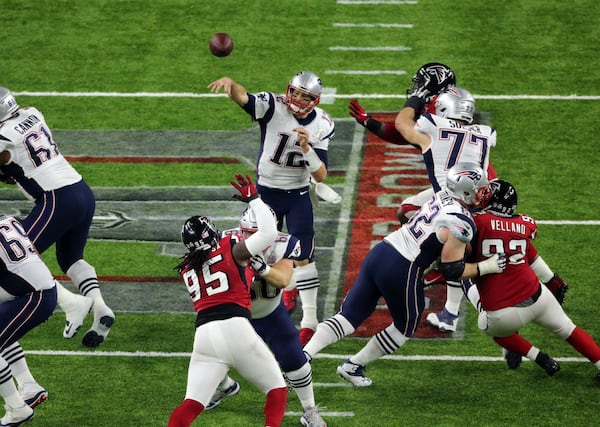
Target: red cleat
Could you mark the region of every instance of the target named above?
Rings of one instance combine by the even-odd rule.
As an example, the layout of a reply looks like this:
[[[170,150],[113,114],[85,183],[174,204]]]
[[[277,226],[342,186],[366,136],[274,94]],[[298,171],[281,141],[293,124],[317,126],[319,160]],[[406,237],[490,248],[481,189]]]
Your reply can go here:
[[[297,289],[294,289],[290,290],[284,290],[282,294],[282,297],[284,305],[289,314],[291,314],[296,310],[297,306],[297,301],[298,291]]]
[[[439,273],[438,271],[432,270],[432,271],[425,275],[423,279],[423,283],[424,287],[427,287],[440,284],[445,284],[446,280],[443,274]]]
[[[314,330],[310,328],[301,328],[300,331],[299,335],[302,346],[305,346],[315,333],[315,330]]]

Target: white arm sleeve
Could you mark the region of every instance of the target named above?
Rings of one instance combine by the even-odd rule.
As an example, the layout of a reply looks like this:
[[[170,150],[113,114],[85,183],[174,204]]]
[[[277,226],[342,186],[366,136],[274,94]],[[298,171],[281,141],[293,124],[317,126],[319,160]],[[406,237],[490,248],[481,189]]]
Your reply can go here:
[[[546,283],[550,281],[554,275],[553,271],[550,268],[542,258],[539,254],[535,259],[530,265],[536,274],[539,279],[544,283]]]
[[[277,235],[277,228],[276,221],[270,209],[259,197],[249,202],[250,209],[251,208],[255,215],[258,228],[258,231],[244,241],[247,249],[252,255],[256,255],[260,253],[268,246],[273,243]]]

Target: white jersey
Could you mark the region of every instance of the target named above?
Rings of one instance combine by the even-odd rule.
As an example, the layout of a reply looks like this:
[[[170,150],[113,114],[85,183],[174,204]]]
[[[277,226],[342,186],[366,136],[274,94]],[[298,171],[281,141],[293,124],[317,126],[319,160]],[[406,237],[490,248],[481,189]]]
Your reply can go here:
[[[44,191],[51,191],[80,181],[82,177],[69,163],[60,152],[52,137],[50,129],[46,123],[44,117],[40,111],[33,107],[20,108],[16,115],[0,124],[0,151],[8,151],[11,156],[10,161],[3,168],[10,167],[11,174],[26,194],[32,192],[27,190],[31,184],[22,185],[23,181],[32,181]]]
[[[424,161],[426,165],[431,183],[436,192],[446,187],[446,178],[448,170],[457,163],[467,162],[478,164],[485,172],[488,168],[490,148],[496,146],[496,131],[488,125],[461,125],[453,120],[430,114],[421,114],[415,125],[415,129],[430,136],[431,145],[423,152]]]
[[[397,230],[387,236],[383,239],[396,249],[403,257],[412,262],[418,259],[417,263],[423,268],[427,267],[440,255],[442,243],[437,234],[442,227],[447,227],[458,238],[466,243],[471,241],[476,230],[473,218],[469,211],[446,191],[442,190],[436,194],[413,215],[409,221]]]
[[[267,284],[265,280],[256,275],[252,281],[251,288],[252,305],[251,309],[252,319],[259,319],[271,314],[279,305],[281,300],[281,290],[271,285]],[[301,251],[300,242],[298,239],[287,233],[279,232],[273,244],[264,249],[262,253],[268,265],[272,265],[284,258],[293,259],[298,259]],[[230,234],[241,235],[241,230],[238,228],[223,231],[223,235]]]
[[[38,254],[19,221],[9,216],[0,216],[0,262],[3,266],[0,270],[0,304],[32,292],[53,288],[55,284],[53,276]]]
[[[301,148],[297,139],[297,133],[293,129],[300,127],[307,129],[310,135],[309,142],[315,150],[328,150],[328,145],[335,132],[334,122],[325,111],[317,107],[304,119],[298,119],[288,109],[285,96],[266,92],[261,92],[256,94],[248,94],[249,102],[243,109],[253,116],[253,120],[259,122],[261,129],[261,146],[257,166],[258,176],[257,183],[266,187],[287,190],[300,189],[309,185],[309,179],[311,175],[306,166]]]

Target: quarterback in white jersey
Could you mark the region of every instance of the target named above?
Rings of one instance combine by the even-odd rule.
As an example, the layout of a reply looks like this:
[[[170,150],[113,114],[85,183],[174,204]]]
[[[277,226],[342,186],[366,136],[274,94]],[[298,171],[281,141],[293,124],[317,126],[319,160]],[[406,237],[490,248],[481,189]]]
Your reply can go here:
[[[284,221],[288,232],[301,241],[301,255],[295,262],[295,277],[302,304],[303,313],[300,332],[301,342],[307,342],[317,325],[317,295],[320,282],[314,258],[314,221],[309,182],[311,178],[319,184],[327,177],[328,145],[335,132],[334,122],[326,112],[318,107],[322,90],[321,80],[313,72],[303,71],[295,75],[289,83],[284,96],[265,91],[251,94],[241,85],[228,77],[223,77],[209,84],[211,91],[216,93],[222,90],[259,124],[261,132],[260,148],[257,163],[257,187],[262,199],[276,211],[279,231],[283,229]],[[295,307],[295,291],[285,291],[284,302],[290,313]]]
[[[95,347],[104,341],[115,319],[114,313],[103,300],[95,268],[84,259],[84,251],[95,210],[95,197],[92,190],[60,152],[42,113],[34,107],[20,108],[9,89],[0,87],[0,181],[11,184],[17,184],[34,203],[32,210],[21,222],[35,248],[40,254],[55,244],[57,264],[79,289],[82,295],[75,295],[58,283],[58,304],[66,314],[66,326],[63,332],[64,338],[72,338],[77,332],[93,306],[94,321],[82,340],[84,346]]]
[[[0,394],[5,402],[6,413],[0,420],[1,426],[16,426],[31,420],[34,416],[33,408],[47,399],[48,392],[35,381],[28,368],[23,350],[17,341],[31,330],[48,319],[55,309],[57,301],[56,283],[51,273],[38,254],[20,222],[15,218],[8,216],[0,216],[0,374]],[[19,387],[15,386],[15,379]]]

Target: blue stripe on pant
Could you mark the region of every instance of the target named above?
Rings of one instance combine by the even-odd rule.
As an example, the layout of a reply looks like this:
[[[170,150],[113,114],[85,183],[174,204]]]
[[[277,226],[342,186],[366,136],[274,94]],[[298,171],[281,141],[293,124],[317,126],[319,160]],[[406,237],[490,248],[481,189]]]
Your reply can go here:
[[[413,335],[418,325],[425,306],[424,293],[420,278],[422,270],[404,257],[390,245],[383,241],[375,246],[367,255],[362,264],[358,277],[342,303],[341,314],[356,328],[361,324],[373,313],[380,297],[384,297],[395,326],[398,330],[408,337]]]
[[[56,243],[56,257],[59,265],[64,273],[76,261],[83,258],[84,251],[95,210],[95,198],[92,189],[82,180],[77,183],[44,193],[42,197],[38,198],[32,211],[23,219],[22,223],[38,252],[42,253],[53,244]]]
[[[31,330],[48,319],[55,310],[57,303],[57,292],[56,287],[46,290],[33,292],[4,303],[0,304],[0,351],[17,341]]]
[[[257,332],[266,343],[274,354],[281,368],[284,372],[288,372],[296,370],[303,366],[307,361],[306,357],[299,339],[299,334],[290,316],[281,302],[275,311],[263,318],[259,319],[252,319],[252,324]]]

